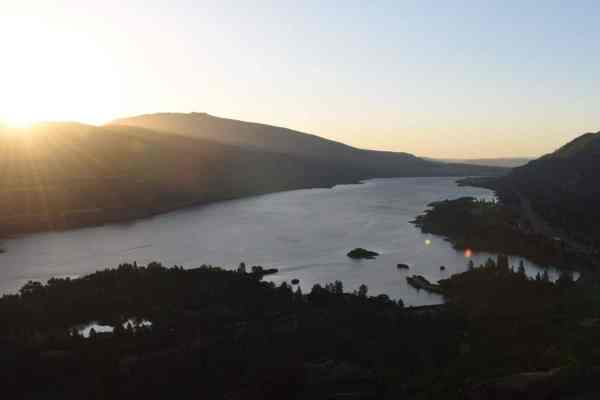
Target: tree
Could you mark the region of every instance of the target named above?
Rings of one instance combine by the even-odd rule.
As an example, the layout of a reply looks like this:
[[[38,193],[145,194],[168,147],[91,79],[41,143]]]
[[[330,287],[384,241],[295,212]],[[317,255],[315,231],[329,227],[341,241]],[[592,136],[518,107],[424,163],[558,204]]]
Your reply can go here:
[[[314,284],[312,288],[310,293],[312,294],[315,293],[319,293],[323,291],[324,290],[322,286],[318,284]]]
[[[469,260],[468,266],[468,270],[470,271],[474,270],[475,266],[474,262],[472,261],[474,260]]]
[[[116,323],[114,327],[114,328],[113,332],[115,336],[123,336],[125,333],[125,329],[122,324],[118,323]]]
[[[308,297],[309,302],[315,305],[324,305],[328,303],[329,291],[327,288],[323,288],[320,284],[315,284],[312,289]]]
[[[571,271],[562,271],[559,276],[558,280],[557,281],[557,285],[562,288],[567,288],[573,286],[574,282],[574,280],[573,275]]]
[[[37,293],[39,293],[43,291],[43,286],[41,282],[37,281],[28,281],[19,291],[22,296],[31,295]]]
[[[334,294],[339,295],[343,294],[343,284],[341,281],[337,280],[335,282],[331,283],[327,283],[325,286],[325,290],[330,293]]]
[[[337,280],[334,283],[333,290],[334,288],[333,293],[339,295],[343,294],[343,284],[341,281]]]
[[[151,262],[147,265],[147,269],[149,270],[156,269],[160,269],[164,268],[162,264],[158,262]]]
[[[280,292],[284,293],[287,295],[292,295],[293,293],[291,286],[286,282],[285,281],[281,283],[279,288]]]
[[[525,268],[524,261],[521,259],[519,263],[518,271],[517,273],[522,276],[526,276],[526,272]]]
[[[500,255],[497,256],[497,266],[498,268],[508,270],[509,268],[509,261],[508,256],[500,254]]]
[[[243,262],[241,262],[237,270],[238,273],[245,274],[246,272],[246,264]]]
[[[300,286],[297,286],[296,291],[295,289],[294,297],[296,301],[302,301],[303,299],[303,294]]]
[[[132,335],[134,333],[134,329],[132,324],[131,321],[128,321],[125,326],[124,329],[126,334]]]
[[[547,269],[544,269],[541,280],[544,282],[550,282],[550,278]]]
[[[395,304],[395,302],[390,299],[389,296],[388,296],[384,294],[381,294],[377,296],[376,295],[375,300],[382,305],[386,305]]]
[[[252,266],[251,269],[252,273],[256,275],[261,275],[263,272],[263,268],[260,266]]]
[[[366,298],[367,296],[368,291],[368,287],[364,284],[361,284],[359,287],[357,295],[362,298]]]

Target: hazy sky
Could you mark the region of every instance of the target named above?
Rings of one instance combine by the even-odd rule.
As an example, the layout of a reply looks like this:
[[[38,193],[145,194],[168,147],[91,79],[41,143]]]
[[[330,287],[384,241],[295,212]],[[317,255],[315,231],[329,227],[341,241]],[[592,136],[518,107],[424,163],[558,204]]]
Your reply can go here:
[[[600,130],[600,1],[403,1],[313,1],[126,1],[0,0],[0,118],[17,124],[32,120],[72,120],[100,124],[120,116],[161,111],[202,111],[215,115],[280,125],[317,134],[361,147],[412,152],[422,156],[459,157],[535,156],[552,150],[580,133]]]

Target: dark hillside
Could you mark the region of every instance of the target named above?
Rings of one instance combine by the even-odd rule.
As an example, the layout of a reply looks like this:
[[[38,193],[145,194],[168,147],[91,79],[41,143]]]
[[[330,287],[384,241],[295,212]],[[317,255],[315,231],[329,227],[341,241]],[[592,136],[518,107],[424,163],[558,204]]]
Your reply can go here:
[[[600,133],[588,133],[572,141],[554,152],[513,170],[503,181],[510,188],[528,199],[536,211],[553,226],[559,228],[569,235],[585,243],[599,245],[600,239]]]
[[[140,128],[122,127],[95,127],[76,124],[48,124],[14,135],[7,134],[0,137],[0,151],[6,156],[0,159],[0,229],[3,234],[49,229],[73,227],[141,217],[195,203],[203,203],[263,193],[309,187],[327,186],[355,181],[358,176],[324,161],[309,161],[286,155],[250,150],[199,139],[148,131]]]
[[[259,194],[304,188],[325,187],[376,177],[419,176],[457,176],[498,172],[500,170],[458,164],[449,165],[427,161],[405,154],[359,150],[314,136],[277,128],[194,115],[193,118],[226,121],[217,133],[227,139],[219,141],[205,137],[154,131],[145,128],[122,125],[92,126],[74,123],[50,123],[37,125],[27,130],[0,129],[0,229],[0,235],[51,229],[69,228],[138,218],[186,206]],[[247,139],[255,140],[265,133],[265,146],[242,145],[230,140],[236,132]],[[298,151],[282,151],[285,143]],[[317,157],[306,156],[313,149]],[[283,136],[273,130],[289,133]]]
[[[117,120],[114,124],[136,126],[160,131],[175,132],[188,136],[213,140],[219,142],[298,156],[304,158],[323,160],[344,164],[346,168],[354,169],[363,177],[430,176],[496,175],[505,171],[505,169],[492,167],[474,166],[465,164],[449,164],[422,159],[410,154],[359,149],[314,135],[279,127],[216,117],[203,113],[159,113],[139,116]]]

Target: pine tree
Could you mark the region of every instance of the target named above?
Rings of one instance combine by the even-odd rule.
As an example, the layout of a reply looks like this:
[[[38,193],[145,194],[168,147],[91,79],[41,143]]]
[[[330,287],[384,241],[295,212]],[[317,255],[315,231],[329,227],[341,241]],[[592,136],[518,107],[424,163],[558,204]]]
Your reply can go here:
[[[542,281],[545,282],[550,282],[550,279],[547,268],[546,270],[545,268],[542,274]]]
[[[487,268],[495,268],[496,266],[496,264],[492,258],[488,258],[486,261],[485,266]]]
[[[362,298],[367,298],[368,288],[365,284],[361,284],[359,287],[358,292],[358,296]]]
[[[497,260],[497,267],[499,268],[508,270],[509,268],[509,261],[508,256],[504,255],[498,255]]]
[[[343,284],[341,281],[337,280],[334,282],[333,289],[333,293],[340,295],[343,294]]]
[[[246,272],[246,264],[243,262],[241,262],[237,270],[238,273],[245,274]]]
[[[296,301],[302,301],[303,299],[303,294],[300,286],[297,286],[296,291],[295,289],[294,297]]]
[[[526,272],[525,268],[524,261],[521,259],[519,263],[518,272],[518,274],[522,276],[526,276]]]

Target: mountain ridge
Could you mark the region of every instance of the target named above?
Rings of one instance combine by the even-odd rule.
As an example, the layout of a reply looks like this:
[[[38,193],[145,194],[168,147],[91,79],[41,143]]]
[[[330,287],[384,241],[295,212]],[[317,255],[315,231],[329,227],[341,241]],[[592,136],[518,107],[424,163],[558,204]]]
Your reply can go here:
[[[598,179],[600,175],[600,132],[583,134],[562,146],[556,150],[511,171],[505,176],[490,182],[498,191],[505,202],[515,204],[522,203],[523,199],[551,226],[570,238],[582,244],[596,248],[600,248],[600,208],[600,187]]]
[[[534,159],[533,157],[499,157],[497,158],[473,158],[467,159],[445,158],[443,159],[427,158],[431,160],[448,163],[463,163],[472,165],[489,166],[494,167],[513,168],[522,166],[526,164]]]
[[[264,146],[242,146],[174,132],[159,131],[132,125],[111,125],[95,126],[76,123],[43,123],[0,136],[0,151],[8,155],[0,160],[0,235],[95,225],[144,217],[192,205],[280,191],[320,187],[330,187],[339,184],[355,183],[368,178],[402,176],[458,176],[502,173],[501,169],[437,163],[393,153],[357,150],[343,144],[324,142],[327,149],[351,149],[345,156],[308,157],[300,153],[275,151]],[[308,140],[322,147],[323,141],[312,135]]]
[[[349,164],[363,168],[367,177],[381,177],[404,176],[425,174],[447,176],[451,175],[464,176],[472,173],[497,175],[505,171],[496,167],[477,167],[462,163],[442,163],[421,158],[409,153],[371,150],[361,149],[315,135],[294,130],[255,122],[248,122],[218,117],[203,113],[154,113],[115,120],[110,124],[142,127],[158,131],[168,131],[190,136],[213,140],[223,143],[232,144],[247,148],[259,148],[263,150],[309,158]]]
[[[220,117],[202,112],[178,113],[174,112],[164,113],[143,114],[131,117],[122,118],[111,121],[108,125],[123,125],[144,127],[158,131],[173,132],[189,136],[205,138],[237,145],[251,145],[257,147],[265,147],[273,150],[278,149],[277,145],[261,143],[261,136],[268,136],[272,139],[276,138],[273,133],[279,134],[284,133],[308,140],[318,141],[330,145],[342,146],[348,150],[360,150],[343,143],[321,137],[315,134],[302,132],[284,127]],[[278,132],[270,132],[264,130],[274,130]],[[241,133],[239,127],[244,128]],[[286,146],[286,150],[292,150]]]

